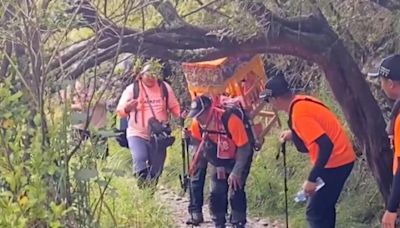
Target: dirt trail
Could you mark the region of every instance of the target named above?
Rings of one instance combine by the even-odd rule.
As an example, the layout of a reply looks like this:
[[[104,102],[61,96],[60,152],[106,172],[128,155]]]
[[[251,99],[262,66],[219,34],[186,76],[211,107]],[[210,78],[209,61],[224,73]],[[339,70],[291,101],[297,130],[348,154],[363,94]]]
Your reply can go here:
[[[172,191],[162,186],[160,186],[156,196],[160,201],[163,205],[167,205],[168,210],[169,209],[174,220],[177,228],[182,228],[193,227],[185,223],[188,217],[187,208],[189,201],[188,197],[181,197]],[[277,221],[273,221],[269,219],[265,218],[262,219],[258,218],[248,218],[248,222],[245,227],[254,228],[262,227],[273,228],[281,228],[285,227]],[[208,205],[203,205],[203,213],[205,218],[205,223],[197,227],[204,228],[210,228],[214,227],[209,215]]]

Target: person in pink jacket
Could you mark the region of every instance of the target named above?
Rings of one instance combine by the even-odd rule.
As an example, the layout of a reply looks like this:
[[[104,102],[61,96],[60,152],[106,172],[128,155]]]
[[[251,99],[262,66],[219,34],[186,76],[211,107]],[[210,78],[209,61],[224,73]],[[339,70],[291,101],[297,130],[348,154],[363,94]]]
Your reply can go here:
[[[135,82],[129,85],[123,92],[117,106],[117,116],[124,117],[128,116],[128,126],[126,134],[133,161],[133,173],[138,179],[138,186],[141,188],[148,186],[152,183],[155,185],[163,170],[166,154],[167,146],[161,144],[159,140],[154,140],[152,130],[150,130],[152,123],[156,120],[155,122],[164,124],[168,122],[168,114],[172,113],[175,118],[179,118],[181,109],[176,97],[170,85],[159,79],[161,72],[158,75],[151,70],[151,64],[146,64],[137,76]],[[135,90],[139,91],[134,99]],[[133,88],[137,86],[140,88]]]

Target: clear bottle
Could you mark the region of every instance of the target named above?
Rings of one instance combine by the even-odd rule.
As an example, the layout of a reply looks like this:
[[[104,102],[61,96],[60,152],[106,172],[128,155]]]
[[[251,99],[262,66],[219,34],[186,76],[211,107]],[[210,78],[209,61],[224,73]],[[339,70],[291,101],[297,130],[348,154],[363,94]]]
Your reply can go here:
[[[294,199],[295,201],[295,202],[299,203],[306,202],[308,198],[305,194],[304,190],[303,189],[298,192],[297,193]],[[316,180],[317,185],[316,190],[317,191],[322,188],[325,184],[325,182],[321,179],[323,178],[318,177]]]

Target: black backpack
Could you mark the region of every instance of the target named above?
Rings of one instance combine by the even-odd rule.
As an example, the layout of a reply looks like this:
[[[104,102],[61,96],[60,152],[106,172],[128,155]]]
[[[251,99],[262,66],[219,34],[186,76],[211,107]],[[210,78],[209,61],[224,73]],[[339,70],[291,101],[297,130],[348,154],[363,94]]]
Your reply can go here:
[[[128,121],[131,117],[128,115],[127,117],[121,118],[120,119],[120,123],[119,128],[114,131],[119,134],[116,136],[116,140],[120,146],[125,148],[129,148],[127,137],[126,133],[128,125]],[[158,82],[159,86],[160,86],[163,98],[164,99],[166,103],[166,107],[168,107],[168,90],[166,84],[167,82],[159,79]],[[133,99],[137,99],[139,97],[140,89],[139,82],[140,81],[136,80],[133,83]],[[137,122],[137,110],[134,114],[135,122]]]

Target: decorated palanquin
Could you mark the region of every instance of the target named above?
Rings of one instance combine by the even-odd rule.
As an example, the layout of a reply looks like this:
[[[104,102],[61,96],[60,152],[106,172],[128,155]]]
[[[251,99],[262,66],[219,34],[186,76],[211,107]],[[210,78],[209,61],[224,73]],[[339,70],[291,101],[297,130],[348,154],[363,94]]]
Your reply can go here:
[[[265,72],[263,60],[260,55],[240,55],[238,56],[226,57],[210,61],[187,63],[182,64],[183,71],[185,75],[191,97],[193,99],[197,96],[204,94],[211,96],[220,103],[229,102],[237,102],[241,104],[252,121],[254,130],[257,132],[257,139],[261,142],[276,121],[280,124],[277,114],[264,102],[258,97],[263,90],[267,79]]]

